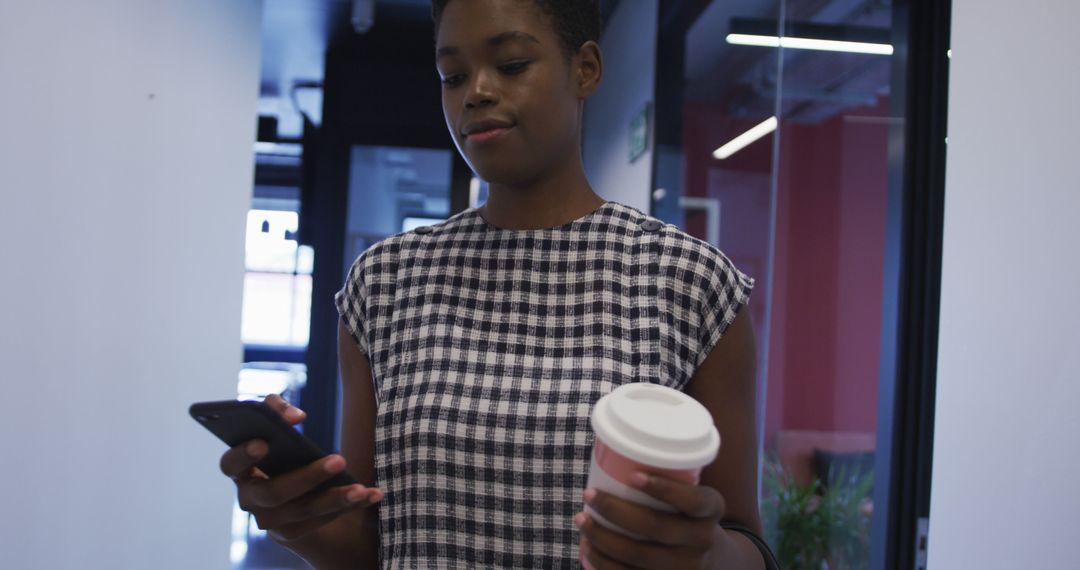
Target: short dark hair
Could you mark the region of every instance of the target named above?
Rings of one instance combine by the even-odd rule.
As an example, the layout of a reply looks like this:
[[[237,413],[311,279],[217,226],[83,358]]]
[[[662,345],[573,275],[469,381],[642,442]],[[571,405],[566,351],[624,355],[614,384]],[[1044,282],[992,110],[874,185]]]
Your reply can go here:
[[[599,0],[529,0],[551,19],[555,30],[560,39],[561,47],[568,58],[576,54],[582,45],[588,41],[599,41],[601,22]],[[437,32],[443,11],[451,0],[432,0],[432,15]]]

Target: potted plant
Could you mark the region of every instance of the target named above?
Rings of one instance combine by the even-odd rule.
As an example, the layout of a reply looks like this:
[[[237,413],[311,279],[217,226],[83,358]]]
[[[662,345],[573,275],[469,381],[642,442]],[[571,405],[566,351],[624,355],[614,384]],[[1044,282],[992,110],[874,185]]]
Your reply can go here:
[[[764,470],[762,511],[767,540],[773,548],[782,567],[786,570],[857,570],[869,567],[869,533],[871,508],[870,497],[873,484],[873,472],[859,473],[848,476],[842,471],[829,478],[835,483],[827,487],[816,477],[808,484],[798,484],[774,456],[769,456]]]

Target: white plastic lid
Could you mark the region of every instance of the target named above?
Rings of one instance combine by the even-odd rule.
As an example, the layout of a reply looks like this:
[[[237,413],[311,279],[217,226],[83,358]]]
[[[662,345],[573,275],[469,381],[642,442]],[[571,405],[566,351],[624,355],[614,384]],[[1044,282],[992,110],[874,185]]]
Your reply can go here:
[[[720,436],[707,409],[691,397],[681,392],[664,386],[647,383],[623,384],[596,402],[591,418],[591,424],[597,436],[613,450],[636,462],[664,469],[692,469],[702,467],[712,462],[719,452]]]

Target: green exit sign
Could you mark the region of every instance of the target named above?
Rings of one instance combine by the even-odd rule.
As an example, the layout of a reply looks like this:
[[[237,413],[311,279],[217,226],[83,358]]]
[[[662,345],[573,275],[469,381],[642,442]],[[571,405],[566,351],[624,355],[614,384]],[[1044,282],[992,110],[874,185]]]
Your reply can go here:
[[[629,134],[629,149],[630,147],[629,158],[630,162],[632,163],[642,156],[648,148],[649,142],[649,125],[650,105],[646,104],[645,108],[631,120]]]

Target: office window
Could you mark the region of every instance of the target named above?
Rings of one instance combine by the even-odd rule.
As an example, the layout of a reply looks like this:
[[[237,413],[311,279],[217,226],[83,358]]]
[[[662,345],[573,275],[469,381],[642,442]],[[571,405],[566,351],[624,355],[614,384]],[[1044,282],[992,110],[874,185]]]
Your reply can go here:
[[[241,336],[245,345],[307,347],[309,331],[311,298],[311,274],[313,266],[313,254],[310,248],[298,245],[295,237],[298,227],[298,215],[296,211],[253,209],[248,214],[246,237],[246,272],[244,286],[242,326]]]

